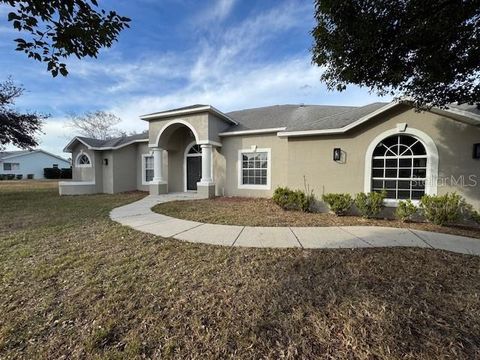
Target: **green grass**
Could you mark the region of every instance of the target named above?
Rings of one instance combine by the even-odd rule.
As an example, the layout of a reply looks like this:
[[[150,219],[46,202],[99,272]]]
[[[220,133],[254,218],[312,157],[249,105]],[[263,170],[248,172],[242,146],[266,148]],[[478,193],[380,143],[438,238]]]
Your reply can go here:
[[[243,358],[326,358],[365,359],[369,358],[402,359],[437,358],[468,359],[480,357],[480,258],[424,249],[299,250],[237,249],[185,243],[141,233],[110,221],[108,215],[110,209],[143,197],[140,193],[70,197],[59,197],[51,184],[13,185],[0,183],[0,358]]]

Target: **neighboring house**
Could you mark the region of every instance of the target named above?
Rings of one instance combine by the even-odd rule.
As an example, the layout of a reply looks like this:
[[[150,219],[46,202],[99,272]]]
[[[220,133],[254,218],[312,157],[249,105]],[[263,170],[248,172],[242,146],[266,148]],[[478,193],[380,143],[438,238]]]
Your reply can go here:
[[[105,141],[75,137],[64,150],[73,154],[73,182],[61,182],[60,194],[111,193],[139,189],[155,194],[170,192],[197,191],[203,195],[248,196],[269,197],[277,186],[303,189],[305,181],[319,198],[323,193],[354,193],[387,190],[388,204],[395,205],[399,199],[419,200],[424,194],[442,194],[455,191],[480,208],[480,192],[477,183],[480,179],[480,111],[474,106],[456,106],[447,110],[435,108],[419,113],[405,102],[372,103],[362,107],[343,106],[293,105],[274,106],[223,113],[209,105],[198,105],[145,115],[140,118],[149,123],[149,133]]]
[[[7,174],[22,175],[25,180],[29,174],[33,174],[35,179],[44,179],[44,168],[50,168],[54,167],[63,168],[70,168],[70,162],[63,158],[47,152],[43,150],[39,149],[37,150],[26,150],[16,151],[0,152],[0,174]]]

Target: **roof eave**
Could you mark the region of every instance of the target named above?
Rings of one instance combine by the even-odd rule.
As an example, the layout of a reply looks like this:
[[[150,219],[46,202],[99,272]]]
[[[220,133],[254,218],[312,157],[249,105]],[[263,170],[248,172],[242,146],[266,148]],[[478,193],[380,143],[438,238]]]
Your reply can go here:
[[[235,131],[218,133],[220,137],[238,136],[245,135],[249,135],[262,134],[279,132],[287,130],[286,129],[286,127],[281,127],[277,128],[268,128],[251,130],[247,130]]]
[[[213,114],[230,123],[238,126],[238,123],[227,115],[219,110],[212,106],[208,105],[209,106],[205,106],[191,109],[187,109],[157,113],[149,114],[140,116],[140,119],[146,121],[156,120],[165,118],[169,118],[174,116],[195,114],[196,113],[208,112]]]

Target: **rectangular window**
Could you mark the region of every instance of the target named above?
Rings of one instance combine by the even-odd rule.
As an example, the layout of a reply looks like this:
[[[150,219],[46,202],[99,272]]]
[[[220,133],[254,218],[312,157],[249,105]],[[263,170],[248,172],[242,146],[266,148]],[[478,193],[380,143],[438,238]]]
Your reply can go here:
[[[53,164],[52,167],[58,169],[59,165],[57,164]]]
[[[3,166],[3,170],[6,171],[11,171],[20,170],[20,164],[18,163],[4,163]]]
[[[154,160],[153,156],[144,156],[144,182],[148,182],[147,183],[153,180],[154,174]]]
[[[257,149],[256,151],[246,150],[241,150],[239,153],[239,188],[262,189],[270,189],[270,149]]]

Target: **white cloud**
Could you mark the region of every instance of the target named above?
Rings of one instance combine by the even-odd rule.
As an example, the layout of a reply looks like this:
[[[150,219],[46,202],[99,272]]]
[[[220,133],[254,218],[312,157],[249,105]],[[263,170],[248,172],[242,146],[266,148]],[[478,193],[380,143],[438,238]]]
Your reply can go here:
[[[137,97],[119,106],[115,106],[110,110],[128,121],[131,127],[140,126],[139,116],[143,114],[191,104],[200,103],[210,104],[224,111],[230,111],[238,109],[289,103],[296,104],[304,103],[315,104],[334,104],[362,105],[379,99],[369,95],[364,91],[354,87],[348,89],[340,98],[337,93],[327,91],[325,85],[320,82],[321,68],[310,65],[309,58],[293,58],[275,64],[258,66],[246,71],[240,69],[223,74],[225,78],[212,83],[193,83],[189,86],[163,96],[154,95]]]
[[[198,25],[202,25],[206,26],[212,22],[219,22],[225,20],[231,13],[237,1],[238,0],[215,0],[213,6],[209,6],[205,7],[203,11],[201,11],[197,17],[196,21],[193,21]]]

